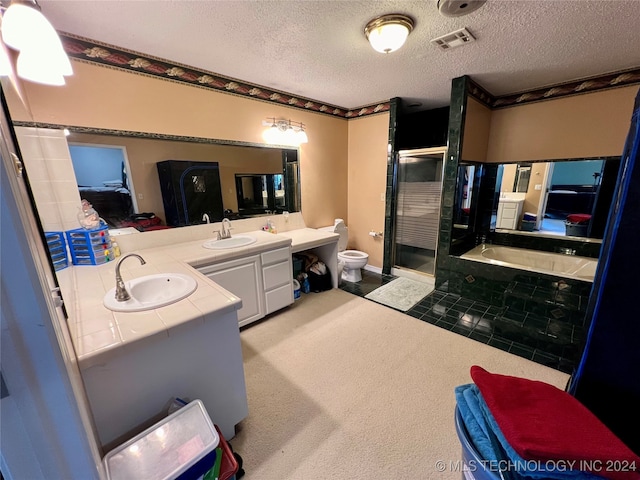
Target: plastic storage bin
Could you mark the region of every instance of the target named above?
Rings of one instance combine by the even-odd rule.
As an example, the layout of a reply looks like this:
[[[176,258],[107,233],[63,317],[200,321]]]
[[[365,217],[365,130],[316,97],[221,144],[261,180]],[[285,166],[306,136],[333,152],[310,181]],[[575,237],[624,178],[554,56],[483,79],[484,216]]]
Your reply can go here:
[[[492,471],[486,467],[492,465],[485,461],[473,445],[469,437],[461,415],[457,407],[455,408],[455,426],[457,434],[462,446],[463,471],[461,473],[462,480],[501,480],[498,471]]]
[[[188,404],[125,443],[114,449],[105,456],[104,461],[108,480],[148,479],[161,480],[177,479],[182,480],[197,479],[206,473],[215,464],[215,450],[221,440],[200,399],[194,400]]]
[[[297,279],[298,275],[304,271],[304,260],[302,257],[295,255],[292,256],[293,272],[293,277]]]
[[[115,254],[113,250],[107,225],[91,230],[87,230],[81,228],[67,231],[66,236],[73,265],[99,265],[115,259]]]
[[[534,220],[525,220],[523,219],[521,223],[520,231],[526,231],[530,232],[534,230],[536,225],[536,221]]]
[[[568,236],[585,237],[587,236],[588,224],[582,224],[567,222],[565,222],[566,234]]]
[[[45,237],[50,257],[52,261],[55,270],[57,271],[66,268],[68,265],[68,258],[66,244],[63,232],[45,232]]]
[[[217,425],[215,427],[220,439],[219,447],[222,449],[222,458],[218,480],[234,480],[239,469],[239,465],[229,445],[224,438]]]

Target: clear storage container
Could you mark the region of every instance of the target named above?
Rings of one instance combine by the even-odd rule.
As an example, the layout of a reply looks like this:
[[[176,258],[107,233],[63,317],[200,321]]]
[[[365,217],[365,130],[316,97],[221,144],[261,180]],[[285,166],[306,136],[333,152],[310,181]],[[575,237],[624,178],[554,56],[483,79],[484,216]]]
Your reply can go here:
[[[115,480],[148,479],[161,480],[198,478],[210,469],[215,461],[215,450],[219,443],[219,436],[201,401],[194,400],[188,404],[120,446],[109,452],[104,459],[108,479]]]

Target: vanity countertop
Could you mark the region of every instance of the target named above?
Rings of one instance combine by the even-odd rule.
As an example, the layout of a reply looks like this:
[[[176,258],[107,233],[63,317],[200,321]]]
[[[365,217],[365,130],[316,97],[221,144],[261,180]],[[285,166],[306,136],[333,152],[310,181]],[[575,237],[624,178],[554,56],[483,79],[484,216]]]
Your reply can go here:
[[[180,329],[193,327],[196,323],[214,321],[217,316],[241,308],[241,300],[195,269],[203,266],[257,254],[267,250],[292,246],[293,253],[338,241],[338,235],[309,228],[303,228],[276,234],[260,231],[246,232],[257,239],[255,244],[222,250],[213,250],[203,247],[204,240],[198,240],[136,250],[147,262],[142,266],[136,258],[127,259],[121,266],[121,273],[125,282],[134,278],[157,273],[183,273],[194,277],[198,283],[196,291],[183,300],[158,309],[139,312],[114,312],[104,307],[103,300],[105,293],[115,286],[115,269],[117,260],[98,266],[74,266],[58,271],[57,275],[67,310],[69,328],[81,369],[86,368],[106,361],[119,350],[156,336],[169,337]]]

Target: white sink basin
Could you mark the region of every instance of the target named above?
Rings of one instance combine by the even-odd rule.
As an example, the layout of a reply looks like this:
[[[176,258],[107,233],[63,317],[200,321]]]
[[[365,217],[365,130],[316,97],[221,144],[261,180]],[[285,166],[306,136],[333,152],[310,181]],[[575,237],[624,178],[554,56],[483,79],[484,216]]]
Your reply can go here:
[[[103,300],[104,306],[115,312],[132,312],[149,310],[162,307],[184,299],[197,289],[197,281],[189,275],[174,273],[163,273],[141,277],[125,282],[125,286],[131,297],[128,301],[118,302],[115,298],[115,287],[106,294]]]
[[[229,238],[218,240],[216,239],[210,240],[204,243],[203,246],[205,248],[216,250],[235,248],[250,245],[256,242],[258,240],[252,236],[244,235],[236,235]]]

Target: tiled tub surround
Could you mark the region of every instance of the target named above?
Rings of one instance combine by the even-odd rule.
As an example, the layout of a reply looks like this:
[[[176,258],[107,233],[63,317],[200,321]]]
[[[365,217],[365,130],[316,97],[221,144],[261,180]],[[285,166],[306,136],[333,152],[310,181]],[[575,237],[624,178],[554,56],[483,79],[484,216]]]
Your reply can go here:
[[[495,319],[491,326],[492,334],[521,344],[527,347],[558,356],[566,360],[563,370],[568,371],[577,364],[588,327],[585,316],[593,282],[533,271],[524,267],[522,269],[460,258],[457,264],[461,271],[450,270],[447,284],[442,286],[448,294],[454,294],[471,301],[479,302],[495,309]]]

